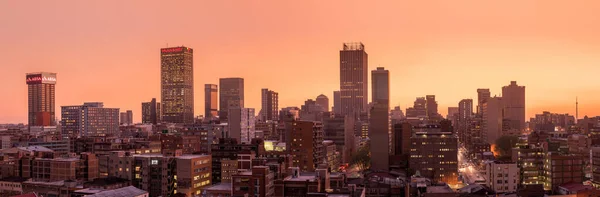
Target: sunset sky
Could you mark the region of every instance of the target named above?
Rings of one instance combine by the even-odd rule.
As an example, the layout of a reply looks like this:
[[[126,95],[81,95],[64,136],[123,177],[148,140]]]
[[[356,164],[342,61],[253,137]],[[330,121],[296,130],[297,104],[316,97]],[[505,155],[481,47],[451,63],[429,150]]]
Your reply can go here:
[[[389,1],[310,0],[304,1],[269,0],[137,1],[110,0],[106,1],[7,1],[0,1],[0,123],[27,123],[27,89],[24,73],[44,71],[57,73],[56,112],[60,117],[60,106],[95,101],[104,102],[105,106],[134,111],[134,122],[141,122],[141,103],[160,98],[160,47],[184,45],[194,49],[195,114],[203,115],[204,99],[203,84],[218,83],[220,77],[244,77],[246,105],[260,111],[260,88],[268,88],[279,92],[279,107],[300,106],[307,99],[313,99],[321,93],[333,100],[333,91],[339,89],[339,52],[344,42],[363,42],[369,57],[369,70],[382,66],[391,71],[391,104],[409,108],[416,97],[434,93],[438,101],[440,114],[445,115],[448,106],[456,106],[462,98],[476,98],[476,88],[490,88],[493,95],[500,95],[501,87],[513,81],[526,86],[527,118],[544,111],[575,114],[575,96],[579,97],[580,117],[600,115],[600,36],[600,1],[516,0],[491,1],[487,0]]]

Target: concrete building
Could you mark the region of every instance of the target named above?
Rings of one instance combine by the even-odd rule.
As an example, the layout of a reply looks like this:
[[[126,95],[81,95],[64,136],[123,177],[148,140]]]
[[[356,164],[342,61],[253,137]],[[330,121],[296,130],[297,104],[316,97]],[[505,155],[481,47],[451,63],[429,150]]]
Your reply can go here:
[[[234,175],[238,174],[238,161],[237,159],[233,159],[225,158],[221,160],[221,183],[231,183],[231,177]]]
[[[441,125],[428,125],[424,126],[413,127],[414,131],[410,139],[411,144],[410,149],[409,167],[414,170],[420,172],[423,177],[429,178],[435,181],[441,181],[450,184],[454,184],[457,182],[458,174],[458,138],[451,130],[447,130]]]
[[[356,115],[362,113],[367,113],[368,103],[368,56],[362,43],[344,43],[343,48],[340,52],[340,109],[341,115]]]
[[[545,157],[545,152],[542,147],[538,147],[531,145],[528,145],[512,149],[512,162],[515,162],[520,171],[520,185],[528,185],[543,184],[544,167]]]
[[[204,114],[205,118],[211,119],[214,118],[218,117],[218,85],[214,84],[205,84],[204,95],[205,93],[205,99]]]
[[[439,116],[438,109],[438,105],[436,100],[435,99],[435,95],[426,95],[426,102],[427,116],[430,120],[433,119],[437,119]]]
[[[402,122],[404,123],[398,123],[393,125],[393,137],[392,144],[393,150],[391,154],[394,155],[406,155],[410,154],[410,139],[412,135],[413,127],[410,123],[406,122]]]
[[[333,95],[334,100],[333,101],[333,105],[332,109],[333,113],[337,115],[341,115],[341,92],[339,91],[334,91],[333,93],[334,97]]]
[[[121,112],[120,115],[120,124],[123,125],[132,125],[133,123],[133,114],[131,110],[127,110],[126,112]]]
[[[227,122],[229,109],[234,108],[244,108],[244,78],[220,78],[219,81],[219,119],[223,122]]]
[[[390,112],[391,125],[397,124],[401,122],[405,117],[405,116],[400,106],[395,106]]]
[[[502,94],[505,113],[504,111],[504,118],[509,119],[510,121],[510,127],[516,129],[520,131],[524,130],[526,128],[525,121],[525,86],[518,86],[516,81],[511,81],[511,84],[502,88]]]
[[[542,178],[545,190],[556,191],[560,185],[571,182],[582,183],[584,180],[584,166],[583,157],[581,156],[570,154],[571,155],[560,154],[552,152],[546,153],[546,158],[544,164],[544,175]]]
[[[211,185],[211,179],[212,181],[211,173],[212,169],[211,168],[212,163],[210,155],[184,155],[175,157],[176,161],[177,193],[181,193],[187,196],[201,196],[201,189],[206,186]]]
[[[370,110],[369,129],[369,138],[372,143],[370,144],[371,162],[371,170],[380,170],[389,171],[389,159],[391,143],[390,138],[389,107],[389,95],[390,91],[389,80],[389,71],[384,69],[383,67],[378,67],[377,69],[372,71],[372,78],[373,100],[373,106]]]
[[[330,110],[329,105],[329,101],[328,97],[323,94],[320,94],[320,95],[316,97],[316,101],[317,105],[321,106],[323,112],[329,112]]]
[[[301,105],[300,112],[300,120],[311,121],[322,121],[323,117],[323,110],[321,106],[317,104],[316,100],[309,99],[304,102],[304,105]]]
[[[247,196],[264,197],[268,197],[273,196],[274,192],[274,175],[267,166],[254,166],[250,171],[242,172],[238,174],[232,176],[232,196]]]
[[[290,122],[286,122],[285,131],[288,135],[286,135],[286,149],[294,157],[293,166],[299,167],[303,171],[314,171],[319,164],[323,163],[324,159],[323,143],[323,127],[322,123],[313,121],[294,121]]]
[[[170,123],[185,123],[190,124],[194,122],[194,98],[193,53],[193,49],[183,46],[179,47],[165,48],[161,48],[161,85],[162,121]]]
[[[459,107],[448,107],[448,111],[447,114],[446,119],[452,120],[454,116],[454,115],[458,114],[459,110]]]
[[[161,122],[161,106],[160,102],[156,102],[156,98],[151,98],[153,99],[149,102],[143,102],[142,105],[142,123],[149,124],[153,124],[155,125]]]
[[[328,167],[332,169],[332,171],[337,171],[337,170],[340,165],[340,160],[341,158],[336,146],[333,141],[329,140],[324,140],[323,143],[324,154],[325,162],[326,163]]]
[[[257,140],[249,144],[239,144],[237,140],[233,138],[220,138],[218,144],[211,144],[212,166],[212,184],[221,183],[222,173],[222,160],[237,160],[238,154],[244,152],[244,153],[251,152],[257,155],[261,155],[260,151],[263,146],[261,141]]]
[[[413,107],[409,108],[406,109],[406,117],[409,118],[427,118],[427,102],[425,98],[426,97],[417,97],[414,103]]]
[[[516,163],[511,163],[496,161],[487,163],[485,169],[486,169],[485,178],[489,187],[497,193],[507,193],[516,192],[519,184],[520,176],[519,178],[520,171]]]
[[[228,114],[228,122],[230,137],[237,139],[240,143],[249,143],[255,136],[255,113],[253,108],[230,108]]]
[[[347,163],[351,162],[352,154],[358,149],[355,145],[355,138],[354,129],[355,123],[354,119],[349,116],[342,117],[338,116],[331,117],[325,117],[323,121],[323,126],[324,140],[331,140],[337,146],[337,150],[341,153],[342,162]]]
[[[278,93],[274,91],[265,88],[261,90],[261,110],[259,115],[261,121],[277,121],[279,116],[278,113],[279,108],[278,107]]]
[[[592,176],[592,185],[596,188],[600,188],[600,147],[596,146],[591,148],[591,156]]]
[[[26,82],[28,86],[28,126],[51,126],[55,125],[55,93],[56,77],[56,73],[41,72],[39,73],[26,73]]]
[[[119,132],[119,108],[104,108],[102,101],[101,102],[85,103],[83,105],[75,106],[61,106],[61,129],[63,135],[74,136],[105,136],[115,134]]]
[[[487,99],[485,103],[483,103],[482,112],[482,127],[483,137],[484,141],[490,144],[495,144],[497,139],[501,136],[502,131],[503,115],[503,106],[504,106],[502,97],[493,97]]]
[[[479,88],[481,89],[477,89],[478,99],[477,114],[482,115],[483,111],[483,104],[491,97],[491,93],[489,89],[483,89]]]

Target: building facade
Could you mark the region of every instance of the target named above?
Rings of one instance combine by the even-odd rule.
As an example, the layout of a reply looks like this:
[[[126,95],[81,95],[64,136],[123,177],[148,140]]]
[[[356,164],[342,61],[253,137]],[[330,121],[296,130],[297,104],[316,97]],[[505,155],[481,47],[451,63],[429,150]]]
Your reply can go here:
[[[214,84],[205,84],[204,95],[205,93],[205,99],[204,114],[205,118],[216,118],[218,115],[218,85]]]
[[[516,163],[510,163],[495,161],[496,162],[487,163],[485,168],[486,170],[486,176],[485,178],[489,187],[497,193],[507,193],[516,192],[518,187],[520,178],[519,177],[520,171]]]
[[[278,114],[278,93],[274,91],[265,88],[261,90],[261,105],[262,107],[260,113],[260,120],[263,121],[274,121],[278,120],[279,115]]]
[[[526,128],[525,121],[525,86],[519,86],[516,81],[511,81],[511,84],[502,88],[502,94],[505,113],[504,117],[510,120],[510,127],[516,129],[520,131]]]
[[[162,109],[162,121],[172,123],[194,123],[194,88],[193,65],[193,49],[182,46],[180,47],[164,48],[161,49],[161,95]]]
[[[324,159],[323,143],[323,127],[322,123],[315,121],[294,121],[290,122],[286,122],[286,149],[294,157],[293,166],[299,167],[303,171],[314,171],[319,164],[323,163]]]
[[[84,103],[83,105],[75,106],[61,106],[61,129],[63,135],[88,136],[105,136],[115,134],[119,132],[119,108],[104,108],[103,103],[99,102],[93,103]]]
[[[237,139],[240,143],[249,143],[255,136],[255,112],[253,108],[230,108],[228,115],[228,122],[230,137]]]
[[[340,52],[340,98],[341,102],[340,111],[341,115],[350,115],[363,113],[367,113],[368,103],[368,56],[362,43],[344,43],[343,48]]]
[[[446,131],[439,125],[428,125],[426,126],[413,127],[414,131],[410,139],[411,144],[410,148],[409,167],[416,171],[420,171],[421,175],[436,181],[442,181],[451,184],[455,184],[458,177],[458,137],[451,131]]]
[[[219,116],[220,120],[227,122],[228,118],[228,113],[230,108],[244,108],[244,78],[221,78],[219,86]]]
[[[149,102],[143,102],[142,105],[142,123],[149,124],[156,124],[161,122],[161,106],[160,102],[156,102],[156,98],[151,98],[153,99]]]
[[[51,126],[55,125],[55,93],[56,77],[56,73],[40,72],[42,73],[26,73],[26,82],[28,86],[28,126]]]
[[[389,93],[390,89],[389,84],[389,71],[384,69],[383,67],[378,67],[377,69],[372,71],[372,90],[373,105],[370,110],[369,129],[369,133],[368,135],[371,140],[370,148],[371,156],[371,169],[388,171],[389,169],[390,141],[389,106]]]

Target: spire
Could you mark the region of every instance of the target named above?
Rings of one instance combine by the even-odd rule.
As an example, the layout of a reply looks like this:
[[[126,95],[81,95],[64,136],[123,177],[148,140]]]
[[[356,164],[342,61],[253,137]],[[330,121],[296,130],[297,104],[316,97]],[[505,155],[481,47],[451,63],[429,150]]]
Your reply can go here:
[[[576,118],[575,123],[579,122],[578,121],[578,97],[576,97]]]

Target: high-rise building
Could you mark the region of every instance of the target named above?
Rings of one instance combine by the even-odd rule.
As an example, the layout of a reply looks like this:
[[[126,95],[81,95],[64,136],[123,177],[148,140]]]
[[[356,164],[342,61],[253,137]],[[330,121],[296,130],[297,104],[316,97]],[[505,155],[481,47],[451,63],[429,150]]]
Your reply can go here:
[[[323,139],[323,127],[322,123],[315,121],[290,121],[285,123],[286,131],[286,148],[293,157],[293,166],[298,167],[303,171],[315,171],[318,165],[324,162]]]
[[[337,146],[337,150],[342,153],[342,161],[345,163],[350,163],[352,154],[356,151],[355,142],[355,138],[354,129],[355,123],[354,119],[349,116],[327,116],[323,118],[323,126],[324,140],[331,140]]]
[[[389,84],[389,71],[384,69],[383,67],[378,67],[377,69],[372,71],[372,90],[373,106],[370,111],[369,130],[369,137],[372,142],[370,146],[371,158],[371,169],[376,170],[382,170],[386,171],[389,170],[390,140],[389,107],[389,93],[390,89]]]
[[[448,111],[447,114],[446,119],[452,120],[454,115],[457,114],[458,114],[459,108],[460,107],[448,107]]]
[[[305,101],[304,105],[301,106],[300,114],[300,118],[301,120],[312,121],[322,121],[323,117],[323,113],[322,108],[315,100],[309,99]]]
[[[414,103],[413,107],[407,108],[406,111],[406,117],[415,118],[427,118],[427,106],[426,108],[427,102],[425,98],[426,97],[417,97]]]
[[[26,73],[26,82],[28,86],[28,126],[51,126],[55,125],[55,95],[56,73],[41,72],[39,73]]]
[[[316,97],[316,103],[323,108],[322,112],[328,112],[330,111],[329,106],[329,101],[328,97],[322,94]]]
[[[205,110],[204,114],[206,118],[214,118],[218,116],[218,103],[217,105],[218,99],[218,86],[215,84],[205,84],[205,92],[204,90],[205,96]]]
[[[156,124],[161,122],[161,110],[160,106],[162,105],[158,102],[157,103],[155,98],[151,98],[153,99],[149,102],[143,102],[142,105],[142,123],[147,123]]]
[[[502,95],[504,102],[504,118],[509,119],[510,121],[510,127],[516,129],[521,130],[525,129],[525,86],[518,86],[516,81],[511,81],[511,84],[502,88]]]
[[[334,114],[339,115],[341,114],[341,92],[339,91],[334,91],[333,94],[334,95],[333,98],[334,98],[332,110]]]
[[[74,135],[77,136],[105,136],[115,134],[119,132],[119,108],[104,108],[103,103],[101,102],[93,102],[89,103],[84,103],[83,105],[75,106],[61,106],[61,126],[62,134],[70,136]]]
[[[468,126],[470,125],[472,119],[473,113],[473,100],[471,99],[463,99],[457,104],[459,105],[458,110],[458,118],[456,126],[457,132],[461,141],[462,142],[466,142],[467,135],[466,137],[466,135],[469,128]]]
[[[120,115],[120,124],[123,125],[132,125],[133,123],[133,117],[132,110],[128,110],[125,112],[121,112]]]
[[[244,108],[244,78],[221,78],[219,86],[219,117],[221,121],[228,121],[228,110],[231,108]]]
[[[193,49],[182,46],[183,47],[161,48],[161,87],[162,117],[162,121],[172,123],[194,123],[194,83],[193,76]]]
[[[255,138],[255,112],[253,108],[230,108],[228,113],[229,117],[229,122],[228,122],[230,137],[235,139],[242,143],[246,143],[246,144],[250,143],[253,138]]]
[[[438,111],[438,105],[436,100],[435,99],[435,95],[426,95],[426,103],[427,115],[429,119],[434,119],[438,117],[439,116]]]
[[[263,147],[262,142],[254,141],[250,144],[238,144],[238,140],[231,138],[220,138],[219,142],[211,145],[212,167],[212,175],[213,183],[221,183],[222,173],[222,164],[223,160],[235,160],[238,158],[238,154],[242,152],[250,152],[256,155],[260,155],[259,151],[260,151],[259,147]]]
[[[406,122],[401,122],[403,123],[398,123],[393,125],[393,143],[392,141],[393,147],[393,155],[402,155],[406,154],[406,155],[410,154],[410,140],[412,133],[412,127],[413,127],[410,123]]]
[[[409,167],[414,170],[420,172],[422,176],[429,178],[435,181],[441,181],[450,184],[455,184],[458,176],[458,140],[456,135],[454,135],[452,131],[447,131],[440,125],[429,125],[425,126],[413,127],[414,131],[410,139],[411,146],[409,162]]]
[[[261,90],[261,101],[262,107],[260,113],[260,119],[261,121],[278,120],[278,93],[274,91],[265,88]]]
[[[483,103],[485,103],[491,96],[490,90],[488,89],[483,89],[479,88],[481,89],[477,89],[478,97],[477,114],[481,115],[483,112]]]
[[[503,114],[503,97],[491,97],[486,100],[483,104],[482,111],[482,129],[483,137],[484,141],[490,144],[495,144],[497,140],[502,132]]]
[[[544,163],[544,176],[542,176],[545,191],[546,190],[556,191],[560,185],[567,183],[573,182],[578,183],[583,183],[585,175],[584,170],[584,157],[578,155],[568,154],[562,154],[554,152],[550,152],[546,154],[546,159]],[[585,156],[589,159],[589,155]]]
[[[355,115],[367,112],[368,104],[368,56],[362,43],[344,43],[343,48],[340,52],[340,73],[341,115]]]

